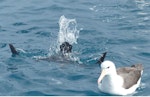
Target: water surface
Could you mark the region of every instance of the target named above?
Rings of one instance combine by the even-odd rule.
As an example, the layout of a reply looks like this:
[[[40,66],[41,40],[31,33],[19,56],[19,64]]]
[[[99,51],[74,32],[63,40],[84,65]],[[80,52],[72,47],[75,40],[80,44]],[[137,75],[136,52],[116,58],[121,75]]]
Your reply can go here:
[[[0,73],[0,95],[21,95],[25,96],[30,95],[30,96],[43,95],[81,95],[90,96],[109,95],[99,92],[97,85],[97,80],[100,73],[100,69],[98,65],[99,64],[95,64],[96,61],[103,52],[108,51],[107,59],[114,61],[117,67],[129,66],[133,64],[139,63],[143,64],[144,68],[144,73],[143,73],[141,86],[139,87],[134,95],[145,96],[149,95],[150,86],[149,84],[150,78],[149,73],[150,67],[149,63],[150,53],[150,1],[148,0],[76,0],[29,0],[18,0],[20,1],[12,0],[1,0],[0,3]],[[78,59],[70,62],[63,61],[59,62],[54,60],[50,61],[36,60],[35,56],[36,57],[42,57],[52,55],[56,53],[58,48],[60,33],[61,29],[59,21],[62,16],[65,16],[66,20],[73,19],[74,23],[69,29],[77,34],[70,35],[78,37],[72,37],[67,41],[72,41],[73,49],[73,58]],[[21,52],[20,56],[12,57],[8,45],[10,43],[14,44],[18,48],[23,50],[26,52]]]

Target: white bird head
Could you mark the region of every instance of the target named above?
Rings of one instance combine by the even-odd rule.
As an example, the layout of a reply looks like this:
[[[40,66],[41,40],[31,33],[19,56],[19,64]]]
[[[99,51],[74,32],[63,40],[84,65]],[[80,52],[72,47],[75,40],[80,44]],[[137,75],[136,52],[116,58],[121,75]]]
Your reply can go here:
[[[116,69],[115,64],[111,61],[104,61],[103,63],[102,61],[101,68],[101,74],[98,80],[98,85],[106,75],[112,75],[116,74]]]

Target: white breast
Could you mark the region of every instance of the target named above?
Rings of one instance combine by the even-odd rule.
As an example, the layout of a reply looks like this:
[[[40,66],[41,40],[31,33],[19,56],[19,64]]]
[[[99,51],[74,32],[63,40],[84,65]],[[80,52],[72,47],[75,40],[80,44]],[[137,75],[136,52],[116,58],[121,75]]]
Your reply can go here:
[[[103,92],[112,94],[116,94],[121,91],[119,90],[122,90],[123,80],[120,76],[108,76],[108,75],[104,77],[101,84],[99,84],[98,88]]]

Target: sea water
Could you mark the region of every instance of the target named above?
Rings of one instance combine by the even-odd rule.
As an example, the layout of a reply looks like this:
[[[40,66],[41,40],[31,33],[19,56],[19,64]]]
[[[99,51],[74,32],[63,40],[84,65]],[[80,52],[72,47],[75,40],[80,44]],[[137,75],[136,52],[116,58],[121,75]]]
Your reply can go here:
[[[106,59],[113,61],[116,65],[116,67],[121,67],[128,66],[139,63],[143,64],[144,70],[140,86],[133,95],[140,96],[145,96],[150,95],[149,74],[150,66],[149,64],[150,52],[150,1],[148,0],[77,0],[30,0],[1,0],[0,3],[0,70],[0,95],[15,96],[29,96],[60,95],[67,96],[65,95],[78,96],[93,96],[110,95],[100,92],[98,89],[97,82],[100,72],[99,64],[95,64],[103,52],[108,52]],[[67,41],[71,43],[73,47],[73,57],[77,60],[71,61],[57,61],[57,59],[52,61],[38,60],[34,57],[49,57],[58,53],[60,44],[65,41]],[[17,48],[19,48],[20,56],[12,56],[8,45],[10,42]]]

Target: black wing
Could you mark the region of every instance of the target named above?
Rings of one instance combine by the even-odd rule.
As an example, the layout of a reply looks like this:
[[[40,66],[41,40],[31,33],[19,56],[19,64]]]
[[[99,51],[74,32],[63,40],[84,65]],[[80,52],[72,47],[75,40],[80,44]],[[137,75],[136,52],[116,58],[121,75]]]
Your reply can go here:
[[[97,63],[100,64],[103,62],[106,56],[107,52],[104,52],[102,56],[100,58]]]
[[[9,44],[10,49],[13,55],[19,55],[19,51],[18,53],[17,51],[13,45],[11,44]]]

